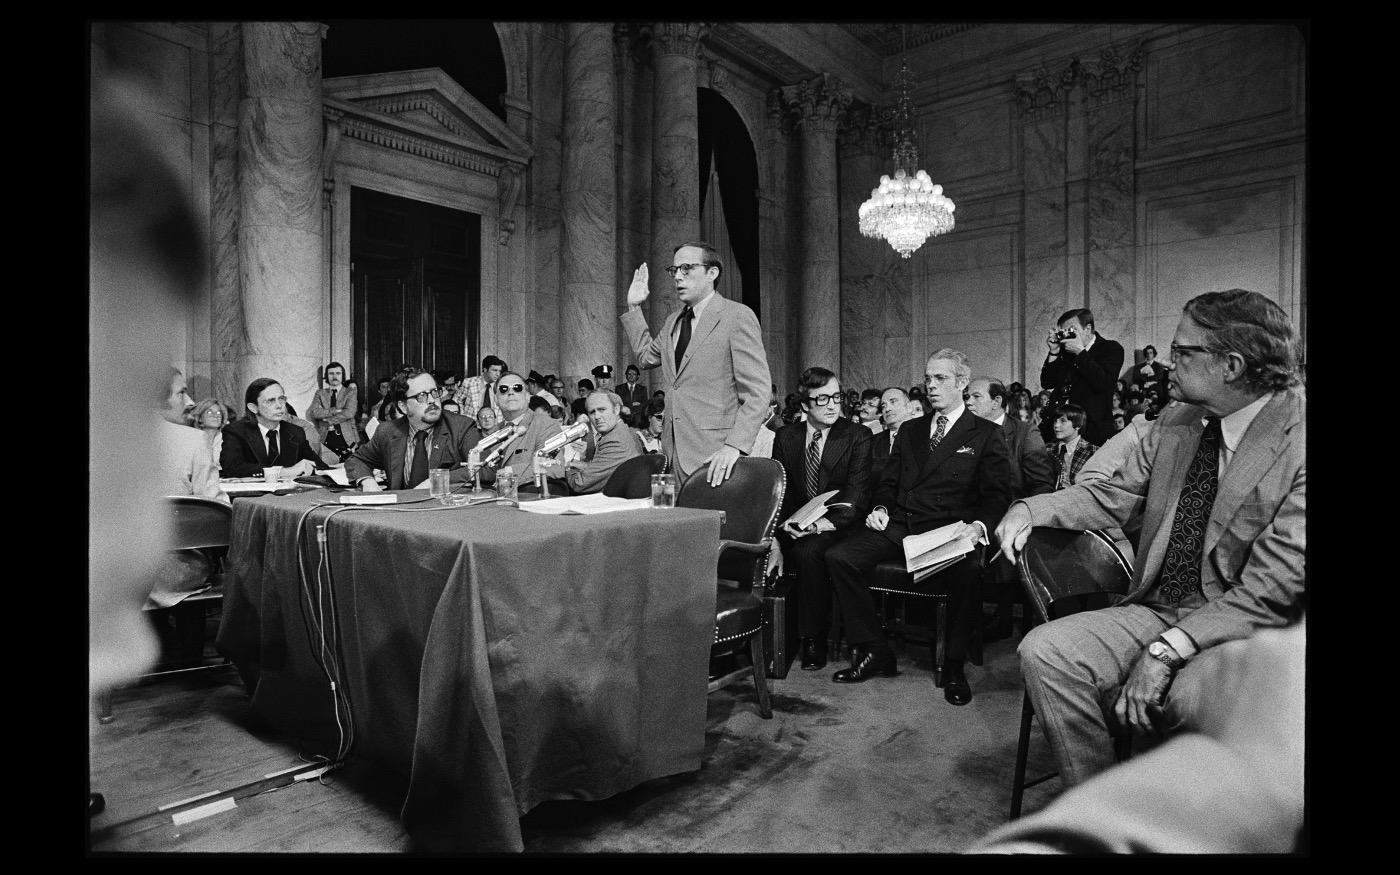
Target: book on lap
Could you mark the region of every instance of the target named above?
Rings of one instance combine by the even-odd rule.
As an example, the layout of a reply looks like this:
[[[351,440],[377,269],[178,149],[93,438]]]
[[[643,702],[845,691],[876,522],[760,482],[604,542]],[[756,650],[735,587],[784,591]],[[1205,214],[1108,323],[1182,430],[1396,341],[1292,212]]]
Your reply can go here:
[[[955,522],[933,530],[915,535],[906,536],[902,543],[908,572],[914,575],[916,582],[934,574],[959,560],[973,550],[975,543],[972,539],[955,537],[955,533],[963,526],[963,522]]]

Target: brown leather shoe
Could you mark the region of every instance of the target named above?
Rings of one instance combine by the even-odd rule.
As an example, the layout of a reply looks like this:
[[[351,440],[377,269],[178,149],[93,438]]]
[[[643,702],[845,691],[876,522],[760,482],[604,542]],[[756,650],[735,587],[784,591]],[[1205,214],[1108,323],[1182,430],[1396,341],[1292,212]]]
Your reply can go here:
[[[894,653],[887,650],[881,654],[868,650],[858,656],[851,667],[835,672],[831,680],[837,683],[859,683],[876,676],[893,677],[898,673]]]

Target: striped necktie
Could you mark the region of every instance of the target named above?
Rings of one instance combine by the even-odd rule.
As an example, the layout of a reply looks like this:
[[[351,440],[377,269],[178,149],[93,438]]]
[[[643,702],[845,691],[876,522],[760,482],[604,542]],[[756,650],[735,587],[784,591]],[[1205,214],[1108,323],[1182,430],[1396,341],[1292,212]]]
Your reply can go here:
[[[816,430],[808,447],[806,454],[806,483],[807,493],[809,498],[815,497],[818,493],[820,462],[820,446],[821,432]]]
[[[938,415],[936,422],[936,429],[930,440],[929,445],[930,450],[935,449],[939,444],[945,435],[948,419],[946,415]]]

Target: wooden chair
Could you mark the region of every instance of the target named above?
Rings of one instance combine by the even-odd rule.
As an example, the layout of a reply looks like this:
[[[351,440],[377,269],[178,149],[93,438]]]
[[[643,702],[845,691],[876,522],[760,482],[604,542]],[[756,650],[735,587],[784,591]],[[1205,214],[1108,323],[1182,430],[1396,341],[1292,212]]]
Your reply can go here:
[[[936,573],[916,583],[903,561],[885,561],[876,565],[869,588],[880,595],[880,611],[887,632],[903,637],[913,630],[915,638],[926,637],[932,658],[935,687],[942,688],[947,645],[947,604],[948,600],[947,579]],[[906,598],[930,600],[934,613],[933,626],[920,628],[906,623]],[[974,665],[983,665],[982,630],[980,621],[974,625],[968,645],[968,658]],[[897,616],[892,617],[889,608],[889,596],[902,596]],[[976,545],[971,557],[961,560],[981,562],[982,545]]]
[[[206,550],[229,546],[233,511],[229,504],[213,499],[195,496],[169,496],[164,499],[166,512],[170,515],[171,527],[170,550]],[[214,584],[185,598],[178,604],[184,605],[223,599],[223,592],[219,574],[211,576]],[[110,689],[99,693],[99,722],[106,724],[113,720]],[[222,661],[214,664],[142,674],[140,679],[160,677],[222,666]]]
[[[663,454],[645,454],[626,460],[614,470],[605,484],[602,491],[605,496],[635,499],[650,497],[651,493],[650,477],[655,474],[666,473],[669,467],[669,459]]]
[[[782,464],[769,458],[740,457],[727,480],[715,488],[708,485],[708,464],[687,477],[677,498],[677,506],[724,511],[717,571],[715,635],[710,657],[742,652],[747,644],[749,664],[709,681],[708,689],[711,693],[750,673],[757,692],[760,713],[766,720],[772,713],[763,652],[765,573],[776,517],[782,504],[785,479]]]
[[[1132,567],[1107,533],[1098,530],[1082,531],[1037,527],[1030,533],[1018,560],[1018,567],[1025,593],[1040,623],[1077,612],[1116,604],[1128,591],[1132,581]],[[1024,693],[1009,818],[1013,820],[1020,816],[1024,790],[1058,776],[1055,771],[1030,781],[1026,780],[1027,755],[1034,709],[1028,694]],[[1121,761],[1131,754],[1131,734],[1110,721],[1117,757]]]

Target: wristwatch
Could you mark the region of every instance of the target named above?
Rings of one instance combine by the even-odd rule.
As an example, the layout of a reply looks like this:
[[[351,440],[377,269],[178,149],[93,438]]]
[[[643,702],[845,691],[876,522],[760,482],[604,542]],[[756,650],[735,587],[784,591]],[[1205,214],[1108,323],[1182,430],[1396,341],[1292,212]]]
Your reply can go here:
[[[1159,639],[1151,642],[1147,647],[1147,651],[1150,656],[1166,665],[1174,671],[1185,665],[1186,660],[1178,655],[1174,649],[1163,640]]]

